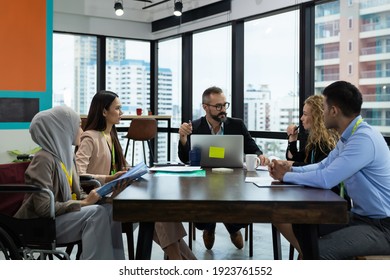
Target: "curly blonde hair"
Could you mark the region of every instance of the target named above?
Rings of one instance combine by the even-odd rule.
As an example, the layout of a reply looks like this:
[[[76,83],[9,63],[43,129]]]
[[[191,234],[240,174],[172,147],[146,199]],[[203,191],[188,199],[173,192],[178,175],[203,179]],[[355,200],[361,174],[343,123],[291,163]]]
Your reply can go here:
[[[310,106],[311,110],[312,124],[309,133],[305,149],[305,162],[308,162],[308,158],[311,150],[319,147],[324,154],[326,150],[330,150],[334,149],[339,138],[338,133],[333,129],[326,129],[324,121],[324,112],[323,107],[324,97],[321,95],[312,95],[305,100],[304,104]]]

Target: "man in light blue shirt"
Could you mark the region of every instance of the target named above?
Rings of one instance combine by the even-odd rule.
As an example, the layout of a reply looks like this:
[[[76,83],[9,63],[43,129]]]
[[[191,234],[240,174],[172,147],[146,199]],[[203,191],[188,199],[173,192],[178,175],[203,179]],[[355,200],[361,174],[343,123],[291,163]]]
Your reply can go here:
[[[362,96],[359,90],[353,85],[344,81],[337,81],[325,88],[323,94],[325,98],[324,105],[324,118],[326,127],[335,129],[340,133],[341,137],[335,149],[322,161],[316,164],[291,168],[281,162],[273,161],[270,166],[270,173],[273,178],[286,182],[300,184],[316,188],[329,189],[341,182],[344,186],[352,201],[350,220],[349,225],[330,226],[322,225],[319,229],[319,253],[321,259],[348,259],[361,255],[379,255],[390,254],[390,154],[389,149],[382,135],[366,123],[360,115]],[[294,232],[303,251],[303,247],[308,245],[302,242],[302,228],[298,225],[293,225]]]

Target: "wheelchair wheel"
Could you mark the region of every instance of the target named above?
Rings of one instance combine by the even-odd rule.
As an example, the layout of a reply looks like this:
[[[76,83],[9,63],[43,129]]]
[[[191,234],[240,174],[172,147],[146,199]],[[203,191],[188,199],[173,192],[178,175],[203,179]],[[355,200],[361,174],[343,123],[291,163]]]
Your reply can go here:
[[[4,229],[0,227],[0,259],[13,260],[21,260],[22,258],[18,251],[18,249],[13,240],[10,236]]]

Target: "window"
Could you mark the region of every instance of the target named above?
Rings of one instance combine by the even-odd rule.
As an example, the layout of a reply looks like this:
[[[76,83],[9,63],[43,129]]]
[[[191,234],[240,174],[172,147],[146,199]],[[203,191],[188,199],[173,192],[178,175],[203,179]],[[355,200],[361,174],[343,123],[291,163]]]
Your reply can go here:
[[[352,52],[353,48],[353,45],[352,40],[349,40],[348,43],[348,51],[351,52]]]
[[[227,102],[231,102],[231,26],[224,27],[215,29],[194,34],[193,39],[193,118],[196,119],[204,115],[204,111],[202,107],[202,102],[201,98],[204,90],[209,87],[214,86],[220,87],[224,92],[227,98]],[[227,111],[228,115],[230,115],[231,110],[230,107]]]
[[[97,38],[93,36],[83,36],[67,34],[53,33],[53,106],[63,105],[64,104],[72,108],[77,112],[81,114],[87,114],[89,109],[90,100],[95,93],[97,88],[96,82],[97,76],[96,69],[97,53],[96,55],[97,43]]]
[[[299,44],[298,40],[299,28],[299,11],[290,11],[285,13],[245,22],[244,35],[245,39],[244,44],[245,55],[244,60],[245,69],[244,86],[244,120],[249,130],[256,131],[286,131],[287,126],[292,123],[299,124],[299,99],[298,86],[299,74],[298,70],[299,52]],[[264,153],[268,155],[275,155],[285,159],[285,151],[286,145],[285,141],[271,141],[257,138],[257,142]],[[289,22],[289,25],[281,24],[283,22]]]
[[[349,18],[348,19],[348,25],[349,29],[352,29],[353,27],[353,18],[351,17]]]
[[[182,42],[181,38],[172,39],[158,42],[158,56],[159,60],[158,63],[159,67],[158,72],[158,113],[161,115],[172,115],[171,126],[174,128],[178,128],[181,124],[181,102],[182,98],[181,83],[181,65],[182,61],[181,56],[182,56],[181,47]],[[166,161],[167,149],[167,133],[160,133],[158,137],[158,161]],[[178,143],[178,138],[176,133],[171,135],[171,160],[179,162],[177,149]],[[166,122],[161,122],[161,126],[164,125],[166,126]]]
[[[136,115],[136,108],[142,108],[143,114],[147,114],[150,109],[150,42],[123,39],[119,38],[106,38],[106,89],[114,92],[118,94],[121,101],[122,110],[125,115]],[[141,141],[137,141],[135,146],[134,159],[135,163],[143,161],[143,150]],[[119,126],[128,127],[130,121],[122,121]],[[127,152],[127,161],[132,163],[132,153]],[[122,147],[125,147],[127,139],[120,138]],[[150,153],[146,147],[146,154]]]
[[[148,42],[115,38],[106,38],[106,89],[117,93],[120,97],[124,114],[135,114],[137,108],[142,108],[144,113],[147,114],[150,108],[150,89],[149,85],[150,81],[150,43]],[[126,84],[129,86],[124,86]]]
[[[351,75],[352,75],[352,70],[353,72],[352,67],[352,63],[349,63],[348,66],[348,74]]]

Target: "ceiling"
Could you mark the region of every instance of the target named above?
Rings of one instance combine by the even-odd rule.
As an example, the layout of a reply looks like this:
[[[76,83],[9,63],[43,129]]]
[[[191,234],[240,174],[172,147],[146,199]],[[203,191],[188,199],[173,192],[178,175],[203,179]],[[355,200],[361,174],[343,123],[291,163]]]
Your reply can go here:
[[[116,16],[114,12],[114,6],[115,0],[54,0],[54,12],[56,13],[73,14],[82,16],[95,17],[120,20],[127,20],[148,23],[164,18],[169,17],[173,15],[174,0],[164,1],[166,0],[149,0],[149,2],[145,2],[138,0],[123,0],[124,15],[120,17]],[[183,14],[187,11],[220,1],[222,0],[182,0],[183,6]],[[154,4],[159,4],[152,7],[147,7]]]

